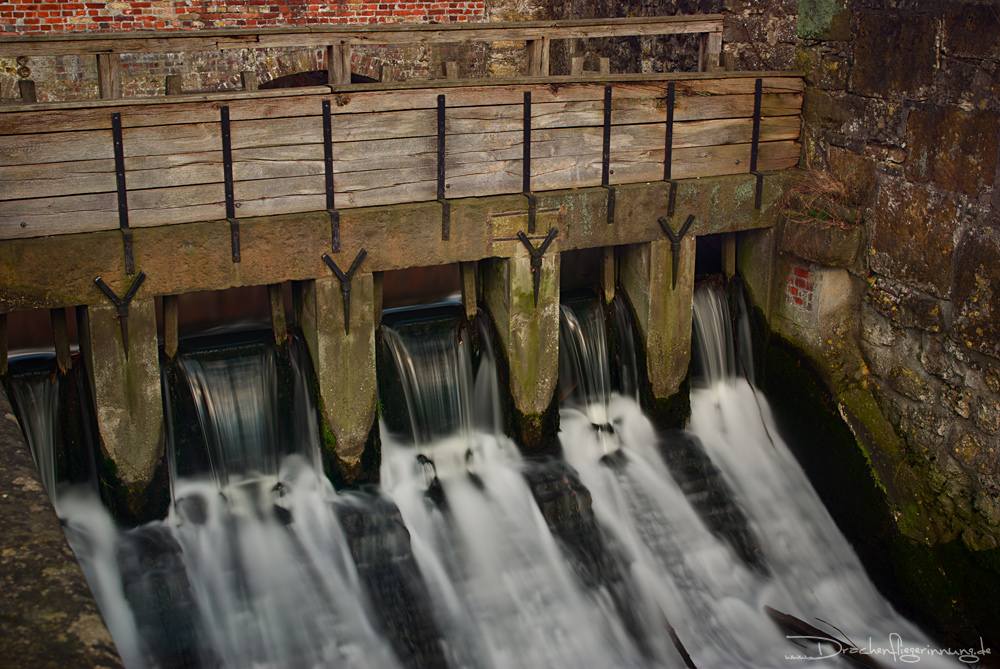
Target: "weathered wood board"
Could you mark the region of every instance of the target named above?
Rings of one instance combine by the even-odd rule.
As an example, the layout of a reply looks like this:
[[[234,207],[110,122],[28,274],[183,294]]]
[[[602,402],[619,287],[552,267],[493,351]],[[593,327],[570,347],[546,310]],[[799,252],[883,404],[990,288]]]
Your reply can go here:
[[[449,199],[522,192],[523,92],[531,91],[531,189],[543,191],[600,185],[602,169],[604,85],[570,83],[563,85],[459,85],[449,81],[446,86],[392,91],[378,89],[331,96],[323,86],[313,95],[229,100],[236,217],[319,211],[326,207],[321,101],[331,99],[332,148],[336,207],[349,208],[436,200],[437,94],[446,94],[445,193]],[[225,213],[220,102],[199,100],[183,103],[73,106],[57,111],[41,108],[15,115],[0,112],[0,240],[118,228],[119,218],[110,112],[121,112],[129,220],[132,227],[149,227],[223,218]],[[676,79],[671,175],[682,178],[737,174],[749,171],[754,76]],[[652,181],[663,178],[667,80],[611,82],[610,183],[618,184]],[[797,76],[764,76],[759,162],[761,171],[793,167],[798,160],[802,79]]]

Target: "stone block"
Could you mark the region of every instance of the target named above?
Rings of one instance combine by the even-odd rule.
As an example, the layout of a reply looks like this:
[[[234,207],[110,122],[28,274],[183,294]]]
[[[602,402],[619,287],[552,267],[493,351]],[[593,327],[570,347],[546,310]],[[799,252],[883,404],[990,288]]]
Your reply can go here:
[[[992,186],[996,174],[998,138],[1000,131],[1000,113],[984,110],[966,111],[958,107],[933,107],[926,110],[912,112],[909,117],[907,131],[908,156],[904,166],[907,179],[918,182],[931,182],[945,190],[960,191],[973,196]]]
[[[335,474],[349,484],[365,483],[372,473],[363,470],[362,456],[375,420],[376,404],[375,340],[374,335],[375,303],[374,279],[371,273],[355,275],[352,282],[350,313],[350,332],[345,332],[345,314],[340,282],[333,276],[303,282],[302,298],[297,301],[297,321],[302,328],[313,363],[320,395],[320,409],[325,429],[323,460],[328,476]]]
[[[968,2],[941,3],[943,36],[942,45],[947,54],[967,58],[1000,59],[1000,15],[996,4],[976,4]]]
[[[1000,234],[996,229],[981,228],[966,231],[962,236],[956,250],[955,273],[955,316],[950,337],[971,349],[995,358],[1000,357],[1000,309],[997,304],[1000,293]]]
[[[932,86],[937,60],[936,42],[937,30],[935,18],[929,14],[905,15],[893,13],[861,14],[857,22],[854,68],[851,79],[852,90],[860,95],[886,97],[919,96],[921,89]]]
[[[803,39],[833,41],[851,39],[851,18],[850,3],[846,0],[799,0],[797,36]]]
[[[948,297],[951,291],[954,248],[954,233],[958,226],[959,208],[953,199],[898,180],[885,180],[878,189],[871,227],[873,232],[870,251],[870,267],[874,271],[926,291],[937,297]]]
[[[686,377],[690,360],[696,238],[687,234],[681,243],[676,287],[673,283],[673,262],[669,241],[656,240],[647,244],[631,245],[623,248],[619,280],[633,308],[640,335],[645,345],[649,380],[654,398],[665,399],[676,395]]]
[[[811,222],[795,222],[789,221],[784,224],[781,234],[780,249],[821,265],[845,267],[853,264],[859,246],[861,231],[861,227],[844,228],[819,221]]]
[[[906,328],[915,327],[930,332],[942,332],[946,329],[945,316],[945,309],[941,301],[913,289],[895,280],[883,276],[873,275],[868,278],[868,288],[867,297],[869,304],[889,319],[897,326]]]
[[[116,309],[110,302],[86,307],[85,325],[82,329],[81,346],[92,388],[103,454],[115,462],[117,478],[123,485],[138,492],[151,482],[164,453],[164,431],[155,306],[153,298],[136,297],[130,304],[128,327],[129,338],[127,355],[123,344],[121,324]],[[140,509],[130,509],[138,514]]]
[[[559,291],[560,257],[556,243],[543,255],[537,305],[534,298],[532,261],[523,246],[514,258],[492,259],[482,263],[484,301],[492,318],[503,355],[502,367],[506,369],[508,386],[515,415],[512,416],[514,437],[520,440],[520,446],[528,453],[548,452],[553,444],[548,443],[552,435],[546,433],[547,413],[553,405],[558,374],[559,338]]]
[[[844,185],[846,202],[854,206],[864,207],[869,204],[876,185],[874,162],[871,158],[837,146],[830,146],[827,152],[829,170],[834,177]]]

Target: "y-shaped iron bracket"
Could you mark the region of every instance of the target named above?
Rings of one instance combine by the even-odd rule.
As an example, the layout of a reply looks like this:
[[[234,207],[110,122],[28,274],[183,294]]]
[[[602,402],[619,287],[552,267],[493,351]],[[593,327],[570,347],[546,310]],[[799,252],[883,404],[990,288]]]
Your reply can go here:
[[[660,217],[658,221],[671,243],[672,265],[672,288],[676,288],[678,273],[678,267],[680,259],[681,242],[691,225],[695,219],[694,215],[689,215],[679,231],[675,234],[664,217]]]
[[[530,262],[533,282],[534,298],[534,306],[537,307],[537,302],[540,284],[540,272],[542,265],[542,259],[547,249],[556,236],[558,232],[556,228],[552,228],[547,235],[540,247],[536,248],[523,231],[518,231],[518,237],[530,253],[531,258]]]
[[[95,277],[95,282],[100,289],[108,296],[115,305],[120,322],[125,358],[128,359],[129,344],[128,329],[129,305],[146,277],[145,272],[140,272],[123,298],[119,298],[115,292],[99,277]]]
[[[366,255],[366,250],[362,248],[355,258],[346,274],[337,265],[326,252],[321,257],[338,278],[340,282],[344,305],[345,334],[349,334],[350,330],[350,297],[351,285],[353,277]]]

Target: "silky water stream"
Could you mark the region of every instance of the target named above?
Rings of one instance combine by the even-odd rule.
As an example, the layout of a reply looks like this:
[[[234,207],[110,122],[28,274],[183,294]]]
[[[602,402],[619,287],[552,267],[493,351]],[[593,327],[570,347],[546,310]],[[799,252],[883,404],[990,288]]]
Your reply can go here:
[[[900,646],[928,649],[930,642],[879,595],[778,434],[765,398],[746,381],[747,354],[736,354],[726,301],[719,289],[704,285],[695,292],[695,355],[690,430],[659,434],[637,404],[636,373],[627,305],[617,304],[618,357],[609,360],[603,307],[595,300],[566,300],[562,306],[560,334],[561,459],[527,460],[504,434],[496,365],[484,317],[474,338],[446,308],[427,321],[409,312],[385,313],[380,368],[381,486],[356,492],[336,492],[321,472],[307,352],[294,342],[283,354],[262,340],[220,350],[194,347],[181,355],[179,372],[164,383],[183,383],[189,407],[183,416],[168,416],[172,507],[166,520],[119,531],[90,487],[60,487],[57,505],[70,539],[128,667],[718,667],[845,666],[847,638],[889,664]],[[766,605],[808,621],[843,644],[789,639],[765,611]],[[48,399],[21,404],[30,387],[15,394],[35,449]],[[945,658],[921,655],[922,666],[950,666]]]

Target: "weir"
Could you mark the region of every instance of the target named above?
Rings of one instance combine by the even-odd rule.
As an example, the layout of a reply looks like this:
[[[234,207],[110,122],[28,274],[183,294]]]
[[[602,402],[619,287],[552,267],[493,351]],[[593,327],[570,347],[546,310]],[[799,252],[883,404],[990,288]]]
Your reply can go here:
[[[304,335],[318,380],[326,471],[336,482],[358,486],[377,477],[362,456],[376,431],[375,333],[381,318],[382,272],[460,263],[468,316],[481,299],[496,329],[514,435],[527,453],[551,451],[555,409],[560,254],[570,250],[601,248],[606,300],[620,284],[636,313],[647,405],[678,423],[684,412],[676,403],[690,360],[690,303],[697,236],[774,227],[790,168],[798,163],[803,80],[800,74],[719,72],[722,20],[714,16],[459,26],[351,27],[336,30],[178,33],[161,40],[144,33],[110,41],[97,34],[64,39],[0,37],[0,53],[98,53],[183,51],[204,48],[287,46],[329,45],[330,84],[296,89],[178,94],[156,99],[109,99],[0,107],[0,178],[12,185],[0,195],[0,313],[75,307],[103,456],[110,459],[132,515],[156,514],[146,489],[157,477],[165,452],[158,337],[169,359],[177,349],[178,299],[197,291],[268,285],[277,342],[285,335],[281,284],[294,282],[294,321]],[[471,42],[497,39],[524,41],[530,55],[529,78],[349,84],[338,73],[353,44]],[[700,74],[548,74],[548,46],[554,38],[692,33],[704,36]],[[0,358],[6,360],[6,336],[0,336]]]
[[[10,376],[15,400],[42,475],[126,666],[631,667],[781,666],[794,649],[762,607],[766,604],[802,620],[835,619],[852,638],[890,630],[917,644],[930,643],[880,596],[779,439],[765,399],[755,394],[747,324],[733,336],[725,300],[707,284],[696,287],[696,257],[711,234],[724,275],[773,276],[773,231],[799,155],[803,77],[797,72],[718,72],[721,17],[419,28],[274,31],[251,36],[260,46],[327,46],[328,85],[289,90],[172,94],[165,99],[122,99],[0,107],[0,177],[15,185],[0,194],[0,357],[7,371],[6,313],[49,308],[56,342],[56,369]],[[530,76],[512,80],[443,80],[350,85],[351,43],[525,40]],[[547,77],[550,39],[680,33],[703,34],[700,74],[581,74]],[[271,330],[185,340],[178,335],[190,294],[266,286]],[[114,92],[114,52],[246,47],[248,34],[204,31],[165,39],[0,39],[0,52],[97,53]],[[461,293],[432,311],[382,310],[385,272],[458,264]],[[78,424],[93,414],[86,472],[59,478],[52,428],[58,395],[45,381],[74,367]],[[566,292],[562,277],[584,256],[599,259],[583,292]],[[71,353],[64,309],[75,308],[80,354]],[[769,304],[769,283],[750,285]]]

